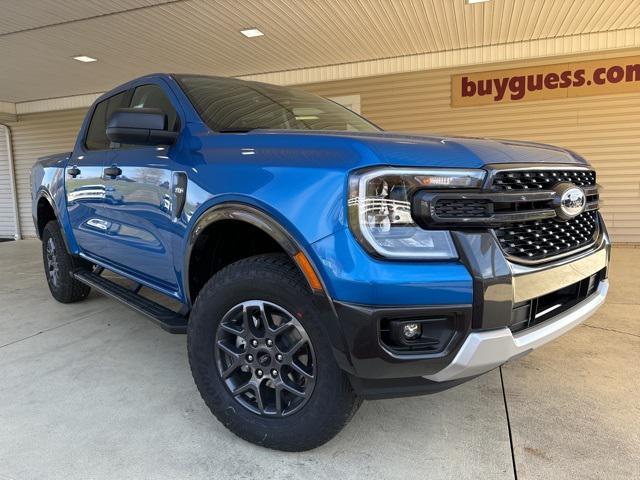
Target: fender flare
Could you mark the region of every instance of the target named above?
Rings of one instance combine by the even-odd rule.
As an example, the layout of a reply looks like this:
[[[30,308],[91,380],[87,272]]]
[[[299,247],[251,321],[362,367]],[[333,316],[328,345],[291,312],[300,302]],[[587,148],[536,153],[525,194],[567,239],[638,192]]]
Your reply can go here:
[[[33,217],[37,235],[40,240],[42,240],[38,225],[38,205],[43,197],[48,202],[53,212],[55,218],[59,225],[61,235],[67,251],[72,256],[72,251],[70,247],[66,233],[57,210],[55,201],[49,191],[45,187],[41,187],[36,194],[34,202]]]
[[[310,264],[322,286],[322,292],[314,291],[318,299],[318,307],[327,309],[327,322],[323,325],[330,341],[335,360],[342,369],[353,374],[353,366],[335,305],[317,268],[312,259],[302,245],[281,224],[265,211],[245,203],[230,201],[218,204],[213,206],[200,215],[189,233],[185,253],[183,272],[183,283],[184,295],[189,307],[193,305],[189,285],[189,266],[192,249],[199,236],[205,228],[219,221],[226,220],[234,220],[246,222],[262,230],[273,238],[293,260],[296,254],[302,252]],[[299,269],[300,265],[295,262]]]
[[[210,208],[200,215],[190,232],[186,243],[183,271],[183,286],[185,299],[191,304],[193,300],[191,294],[189,284],[189,269],[192,250],[201,233],[208,227],[217,222],[225,220],[232,220],[244,222],[256,227],[263,231],[276,241],[291,258],[300,252],[304,254],[322,285],[322,295],[326,297],[330,304],[333,305],[325,284],[315,264],[301,244],[276,220],[265,211],[248,204],[230,201],[215,205]]]
[[[54,214],[56,220],[59,224],[60,222],[59,216],[56,208],[56,204],[52,196],[48,190],[44,187],[40,187],[40,188],[36,194],[33,213],[33,217],[36,229],[37,236],[41,239],[41,235],[38,226],[39,219],[38,218],[38,207],[40,200],[45,199],[51,208]],[[65,242],[66,244],[66,237],[63,235]]]

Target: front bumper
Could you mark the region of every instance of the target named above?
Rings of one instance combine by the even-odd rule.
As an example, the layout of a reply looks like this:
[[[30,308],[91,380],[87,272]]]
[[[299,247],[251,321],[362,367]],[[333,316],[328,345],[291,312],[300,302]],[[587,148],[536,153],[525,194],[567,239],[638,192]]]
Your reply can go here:
[[[588,318],[604,303],[609,285],[608,281],[604,280],[600,282],[596,292],[583,302],[569,309],[545,322],[513,335],[509,328],[504,328],[481,332],[473,332],[469,334],[450,364],[435,374],[425,375],[425,379],[437,382],[446,382],[472,376],[476,376],[491,370],[509,361],[522,356],[562,335]]]
[[[506,260],[493,235],[481,232],[453,232],[461,259],[473,281],[473,303],[413,307],[401,306],[388,307],[359,305],[348,302],[334,301],[334,307],[340,326],[346,354],[341,365],[351,375],[354,388],[365,397],[378,398],[429,393],[445,389],[489,371],[512,359],[520,357],[565,333],[590,316],[604,301],[608,288],[607,273],[610,245],[605,231],[589,250],[558,261],[540,266],[527,266],[514,264]],[[434,318],[449,316],[451,332],[441,350],[434,353],[393,351],[383,340],[380,326],[387,319]],[[594,286],[583,297],[558,309],[558,314],[539,314],[540,322],[519,330],[514,328],[516,312],[529,302],[535,302],[584,282],[594,281]]]

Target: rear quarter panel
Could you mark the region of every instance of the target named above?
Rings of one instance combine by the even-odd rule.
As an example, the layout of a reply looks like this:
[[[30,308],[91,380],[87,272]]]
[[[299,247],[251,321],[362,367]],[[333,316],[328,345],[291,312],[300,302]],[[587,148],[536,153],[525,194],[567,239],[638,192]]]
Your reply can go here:
[[[32,214],[37,230],[37,209],[38,201],[44,196],[51,202],[58,220],[63,230],[69,247],[73,252],[77,252],[77,247],[74,242],[72,233],[66,219],[66,200],[64,180],[65,170],[68,160],[71,156],[71,152],[49,155],[41,158],[32,166],[31,176]]]

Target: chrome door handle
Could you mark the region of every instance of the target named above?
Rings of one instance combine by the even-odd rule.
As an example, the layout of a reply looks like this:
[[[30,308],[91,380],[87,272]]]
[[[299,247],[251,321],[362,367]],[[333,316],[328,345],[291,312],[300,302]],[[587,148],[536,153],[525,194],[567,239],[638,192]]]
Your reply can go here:
[[[81,171],[78,167],[74,165],[70,168],[67,169],[67,173],[73,178],[74,178],[79,175],[80,175]]]
[[[114,165],[113,166],[105,168],[104,171],[104,175],[107,176],[111,177],[113,179],[121,175],[122,175],[122,170],[118,167]]]

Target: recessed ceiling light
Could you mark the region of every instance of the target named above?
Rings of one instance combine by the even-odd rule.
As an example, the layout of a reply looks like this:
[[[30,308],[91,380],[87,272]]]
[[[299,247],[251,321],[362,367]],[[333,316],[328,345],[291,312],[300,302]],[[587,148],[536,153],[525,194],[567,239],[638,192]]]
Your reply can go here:
[[[490,0],[466,0],[467,5],[468,4],[472,4],[488,2]]]
[[[240,33],[249,38],[262,36],[265,34],[256,28],[252,28],[250,29],[245,29],[240,31]]]
[[[88,63],[98,61],[96,60],[98,59],[83,55],[79,55],[81,56],[77,56],[73,57],[73,59],[81,62]]]

